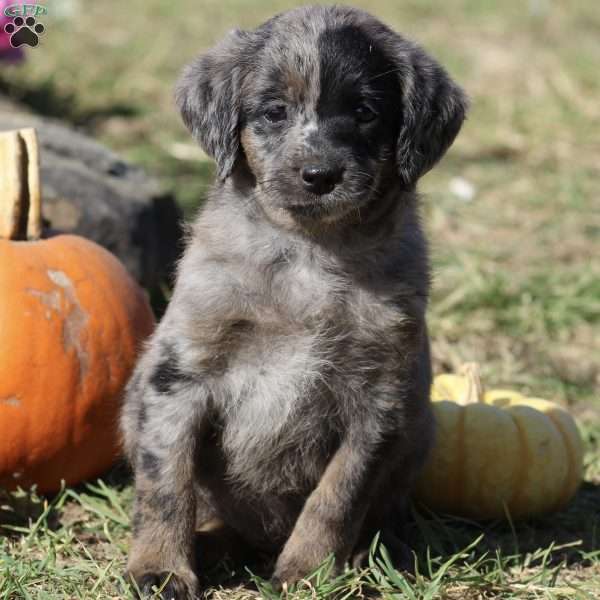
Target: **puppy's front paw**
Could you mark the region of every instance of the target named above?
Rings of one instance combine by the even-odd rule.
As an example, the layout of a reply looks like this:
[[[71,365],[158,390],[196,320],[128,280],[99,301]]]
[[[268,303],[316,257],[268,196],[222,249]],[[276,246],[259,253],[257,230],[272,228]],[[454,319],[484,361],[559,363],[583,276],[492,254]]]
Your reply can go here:
[[[271,584],[276,591],[281,591],[284,585],[292,585],[309,575],[311,570],[307,565],[303,566],[296,564],[286,564],[281,566],[277,566],[271,578]]]
[[[164,600],[193,600],[197,598],[197,582],[195,577],[178,575],[174,573],[161,572],[159,573],[145,573],[139,576],[134,577],[136,582],[142,599],[153,598]]]
[[[271,583],[275,589],[280,590],[284,584],[291,585],[311,575],[324,561],[328,557],[324,551],[319,553],[314,552],[310,552],[310,548],[306,548],[306,553],[300,553],[293,555],[285,555],[280,556],[276,564],[274,572],[271,579]],[[339,565],[336,560],[332,574],[334,577],[339,571]]]

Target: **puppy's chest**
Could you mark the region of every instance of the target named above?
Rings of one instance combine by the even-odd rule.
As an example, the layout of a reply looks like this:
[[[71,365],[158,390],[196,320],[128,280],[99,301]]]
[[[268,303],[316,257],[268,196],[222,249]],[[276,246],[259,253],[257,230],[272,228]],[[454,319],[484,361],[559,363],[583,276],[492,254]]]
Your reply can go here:
[[[364,411],[368,411],[377,400],[378,375],[384,370],[393,371],[398,360],[398,330],[406,326],[407,312],[394,299],[394,291],[384,294],[364,286],[353,285],[349,277],[292,265],[270,276],[268,287],[257,277],[256,286],[246,286],[247,299],[245,317],[247,324],[230,347],[228,366],[220,381],[224,422],[223,447],[227,457],[230,477],[247,483],[249,468],[257,471],[251,481],[270,481],[269,470],[274,452],[288,477],[278,485],[295,490],[315,484],[326,463],[333,442]]]
[[[253,303],[248,302],[247,324],[239,336],[229,360],[237,379],[243,379],[246,390],[268,386],[289,398],[294,395],[294,390],[305,394],[310,387],[338,376],[351,382],[368,368],[375,368],[383,361],[394,361],[402,339],[402,332],[408,329],[413,320],[411,301],[399,301],[403,286],[390,283],[384,289],[356,284],[349,275],[328,272],[309,266],[292,265],[271,275],[268,287],[261,282],[262,294],[257,294],[250,285],[247,292]]]
[[[381,329],[397,326],[404,321],[408,307],[397,301],[406,287],[401,281],[387,281],[384,285],[372,283],[364,275],[365,268],[361,270],[361,278],[354,273],[333,269],[327,269],[319,265],[304,264],[296,265],[292,263],[288,268],[283,269],[272,277],[269,294],[265,302],[276,309],[283,322],[293,323],[309,332],[319,330],[338,329],[340,334],[351,335],[363,335],[370,331]]]

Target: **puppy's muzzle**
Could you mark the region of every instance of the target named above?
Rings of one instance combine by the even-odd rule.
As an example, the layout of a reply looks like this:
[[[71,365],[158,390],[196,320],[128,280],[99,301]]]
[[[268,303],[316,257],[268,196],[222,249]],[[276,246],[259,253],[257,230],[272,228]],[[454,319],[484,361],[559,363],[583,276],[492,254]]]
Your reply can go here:
[[[326,164],[310,164],[304,166],[300,172],[304,189],[317,195],[323,195],[331,192],[342,179],[343,172],[344,168],[338,165]]]

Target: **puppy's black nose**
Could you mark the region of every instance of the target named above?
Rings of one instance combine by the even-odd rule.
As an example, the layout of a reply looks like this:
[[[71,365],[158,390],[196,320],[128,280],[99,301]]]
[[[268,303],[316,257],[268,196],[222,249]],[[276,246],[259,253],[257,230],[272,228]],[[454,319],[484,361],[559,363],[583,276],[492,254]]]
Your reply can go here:
[[[326,194],[332,191],[342,178],[343,168],[337,166],[321,165],[307,165],[301,169],[301,176],[305,189],[318,195]]]

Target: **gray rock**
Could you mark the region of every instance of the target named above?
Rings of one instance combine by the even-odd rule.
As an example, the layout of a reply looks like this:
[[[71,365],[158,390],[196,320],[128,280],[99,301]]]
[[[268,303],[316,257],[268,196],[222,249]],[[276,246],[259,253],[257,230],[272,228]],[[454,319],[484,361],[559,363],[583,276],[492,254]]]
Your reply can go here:
[[[43,214],[48,233],[74,233],[95,241],[116,255],[138,281],[152,292],[171,277],[174,263],[179,253],[182,233],[181,224],[182,215],[172,195],[161,190],[158,182],[97,142],[56,121],[29,114],[0,98],[0,131],[34,126],[37,131],[40,143]]]

